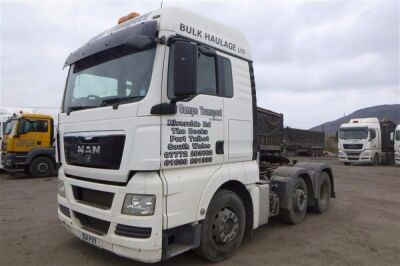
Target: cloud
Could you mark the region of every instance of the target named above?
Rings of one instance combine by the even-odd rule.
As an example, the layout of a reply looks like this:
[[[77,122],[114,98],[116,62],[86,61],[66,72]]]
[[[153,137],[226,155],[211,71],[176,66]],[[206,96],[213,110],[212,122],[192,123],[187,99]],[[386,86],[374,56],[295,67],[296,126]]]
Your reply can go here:
[[[203,1],[164,1],[164,6],[180,6],[222,22],[245,33],[252,48],[259,104],[263,107],[284,113],[290,125],[306,128],[335,118],[358,108],[378,104],[400,103],[399,74],[399,5],[398,1],[242,1],[219,2]],[[1,1],[0,92],[0,105],[17,106],[60,106],[67,71],[62,69],[64,61],[69,54],[95,35],[115,25],[119,17],[133,11],[144,13],[159,8],[161,1],[22,1]],[[324,106],[315,115],[315,104]]]

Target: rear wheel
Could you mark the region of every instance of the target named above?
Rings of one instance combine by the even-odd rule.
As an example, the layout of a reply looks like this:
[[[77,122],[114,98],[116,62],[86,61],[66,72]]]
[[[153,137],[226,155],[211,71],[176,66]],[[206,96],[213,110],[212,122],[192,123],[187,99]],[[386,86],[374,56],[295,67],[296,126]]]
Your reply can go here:
[[[53,161],[50,158],[41,156],[43,157],[38,157],[34,159],[31,163],[29,167],[29,171],[32,176],[37,177],[42,177],[49,176],[55,172],[55,169]]]
[[[315,208],[314,208],[316,212],[321,213],[322,213],[328,210],[331,196],[331,184],[329,176],[326,172],[322,172],[320,178],[321,178],[320,182],[321,181],[319,189],[319,196],[317,200],[316,201]]]
[[[244,206],[239,196],[231,191],[225,190],[219,190],[214,196],[207,211],[206,217],[202,224],[201,233],[201,240],[200,245],[196,250],[197,253],[204,258],[214,262],[220,261],[233,255],[239,247],[242,241],[244,235],[246,219]]]
[[[307,187],[305,181],[301,178],[297,178],[292,190],[289,196],[289,200],[291,205],[291,209],[281,209],[280,211],[279,218],[283,221],[287,223],[296,224],[300,223],[304,219],[306,212],[307,208],[308,198]]]

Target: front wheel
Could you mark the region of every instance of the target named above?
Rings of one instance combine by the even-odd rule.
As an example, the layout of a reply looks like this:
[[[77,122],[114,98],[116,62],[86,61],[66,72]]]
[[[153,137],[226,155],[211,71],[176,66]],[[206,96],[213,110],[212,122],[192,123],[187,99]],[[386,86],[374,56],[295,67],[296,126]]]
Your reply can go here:
[[[219,190],[214,196],[209,205],[205,219],[202,224],[201,233],[201,240],[200,245],[196,250],[197,253],[204,258],[213,262],[218,262],[233,255],[239,247],[242,241],[244,235],[246,220],[245,209],[242,201],[238,195],[228,190]]]
[[[281,209],[280,211],[279,218],[284,222],[292,224],[297,224],[303,221],[307,210],[308,201],[308,197],[307,188],[305,181],[301,178],[297,178],[293,187],[290,193],[289,192],[290,209]]]
[[[375,166],[379,165],[379,156],[377,153],[374,155],[373,164]]]
[[[55,169],[53,161],[50,158],[41,156],[34,159],[31,163],[29,167],[29,171],[32,176],[35,177],[44,177],[49,176],[55,172]]]

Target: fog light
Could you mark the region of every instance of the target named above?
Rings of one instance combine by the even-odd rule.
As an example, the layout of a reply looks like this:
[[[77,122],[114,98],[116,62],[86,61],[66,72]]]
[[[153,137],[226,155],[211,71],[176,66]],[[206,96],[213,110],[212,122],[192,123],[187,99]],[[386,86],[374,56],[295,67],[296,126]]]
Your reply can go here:
[[[64,181],[59,179],[58,182],[58,193],[61,197],[65,198],[66,194],[65,196],[65,186]]]
[[[131,215],[144,216],[153,215],[154,213],[156,200],[156,196],[152,195],[145,195],[127,194],[125,198],[124,203],[122,209],[122,213],[125,214]]]

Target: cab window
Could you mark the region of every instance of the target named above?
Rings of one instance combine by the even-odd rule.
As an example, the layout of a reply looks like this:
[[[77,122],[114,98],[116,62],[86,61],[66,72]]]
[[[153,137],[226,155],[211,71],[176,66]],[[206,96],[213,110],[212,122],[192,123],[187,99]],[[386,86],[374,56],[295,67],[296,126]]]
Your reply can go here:
[[[24,120],[23,127],[23,132],[47,132],[48,130],[48,121],[42,120]]]

